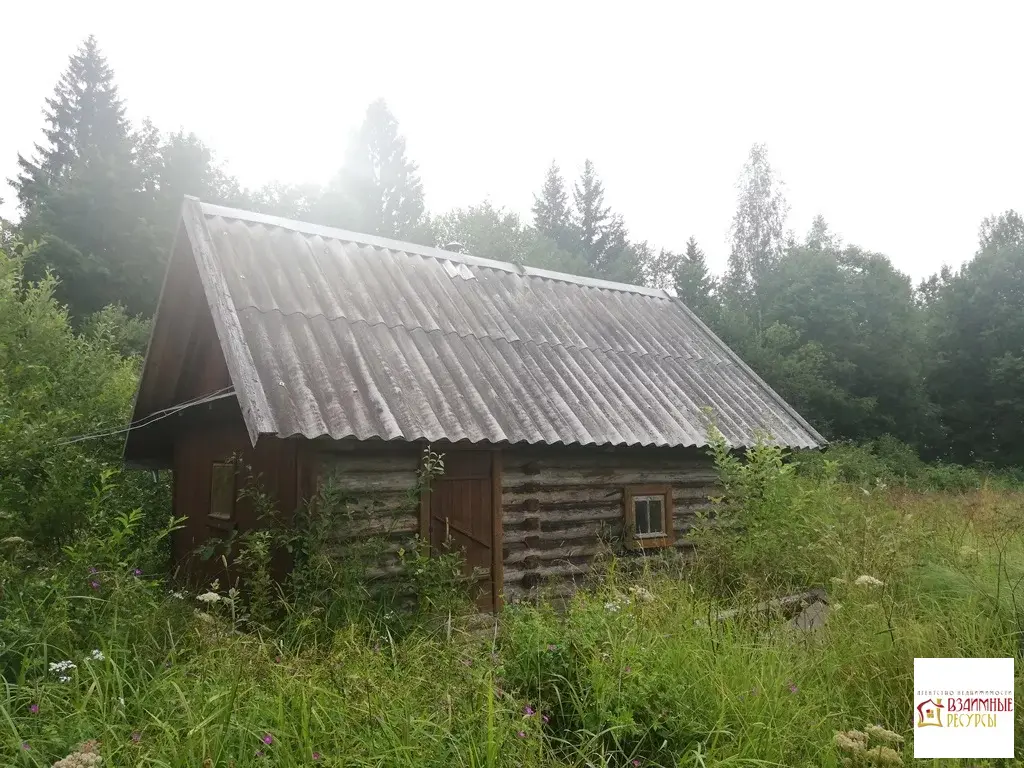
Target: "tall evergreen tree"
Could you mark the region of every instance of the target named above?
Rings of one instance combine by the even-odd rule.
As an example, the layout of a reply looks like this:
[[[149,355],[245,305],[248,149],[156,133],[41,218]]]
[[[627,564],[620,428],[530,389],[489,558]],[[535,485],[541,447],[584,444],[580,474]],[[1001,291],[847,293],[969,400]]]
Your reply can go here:
[[[579,180],[574,186],[573,194],[574,210],[573,223],[579,246],[596,272],[604,255],[604,241],[610,228],[614,226],[610,208],[604,204],[604,189],[591,160],[587,159]]]
[[[610,206],[605,205],[603,184],[597,174],[594,164],[589,159],[584,162],[583,172],[573,189],[573,208],[570,218],[573,237],[572,249],[580,253],[594,276],[616,281],[632,283],[643,280],[643,261],[649,257],[647,244],[632,244],[628,239],[628,233],[621,215],[612,213]]]
[[[56,272],[61,281],[56,293],[78,319],[107,305],[121,301],[132,312],[152,312],[159,289],[162,260],[160,255],[166,247],[147,219],[151,210],[143,193],[147,180],[133,157],[133,138],[110,68],[91,36],[73,56],[46,106],[46,144],[38,145],[35,159],[18,158],[22,173],[14,183],[25,214],[22,223],[24,237],[43,241],[26,265],[26,274],[37,279],[48,269]]]
[[[369,105],[362,125],[350,143],[343,165],[313,213],[314,217],[327,224],[366,233],[421,242],[430,241],[430,231],[425,215],[423,186],[418,174],[416,164],[406,156],[406,139],[400,134],[398,122],[383,100],[377,100]]]
[[[715,279],[708,268],[704,252],[698,245],[695,237],[691,236],[687,241],[685,252],[675,265],[674,286],[678,297],[705,322],[713,322],[717,303],[714,297]]]
[[[539,195],[535,195],[532,210],[534,218],[534,227],[541,233],[557,243],[566,244],[570,226],[570,217],[569,200],[564,181],[557,163],[553,161],[546,173],[545,180]]]
[[[737,208],[731,227],[732,245],[723,286],[728,300],[749,313],[756,329],[761,327],[762,302],[758,300],[759,288],[780,262],[785,246],[785,222],[788,211],[788,205],[768,159],[765,144],[755,144],[752,148],[737,185],[739,190]]]
[[[93,36],[89,36],[70,60],[44,110],[46,144],[36,144],[36,156],[30,160],[18,155],[19,175],[11,184],[16,188],[20,205],[26,212],[39,202],[42,195],[67,181],[77,163],[101,160],[116,167],[129,165],[131,161],[129,129],[113,75]]]

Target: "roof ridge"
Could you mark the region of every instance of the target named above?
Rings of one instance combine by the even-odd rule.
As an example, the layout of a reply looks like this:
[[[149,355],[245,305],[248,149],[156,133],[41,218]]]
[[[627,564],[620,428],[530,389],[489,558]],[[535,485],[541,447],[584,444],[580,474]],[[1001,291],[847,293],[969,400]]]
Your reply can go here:
[[[236,313],[253,312],[263,315],[277,314],[285,318],[298,316],[310,321],[320,317],[329,322],[342,321],[349,325],[361,325],[371,328],[382,326],[389,330],[400,329],[409,332],[420,331],[426,334],[436,333],[445,336],[455,336],[461,339],[472,338],[478,341],[503,341],[509,344],[533,344],[539,347],[559,348],[569,350],[584,350],[593,352],[622,354],[634,359],[643,359],[648,358],[686,362],[696,361],[714,367],[737,367],[725,355],[721,361],[715,361],[708,358],[646,352],[641,353],[623,349],[601,348],[541,340],[520,338],[512,339],[502,336],[482,336],[472,333],[461,333],[457,331],[447,331],[441,328],[429,329],[419,325],[411,327],[400,323],[391,325],[383,321],[371,322],[363,318],[350,319],[342,315],[331,317],[321,312],[311,315],[301,311],[285,312],[278,308],[265,310],[253,305],[235,308]]]
[[[205,215],[231,219],[287,229],[305,234],[356,243],[384,249],[502,271],[522,276],[553,280],[581,285],[587,287],[645,295],[654,298],[671,300],[676,298],[664,290],[595,278],[586,277],[449,251],[439,248],[322,225],[203,202],[195,198],[190,198],[199,203]]]

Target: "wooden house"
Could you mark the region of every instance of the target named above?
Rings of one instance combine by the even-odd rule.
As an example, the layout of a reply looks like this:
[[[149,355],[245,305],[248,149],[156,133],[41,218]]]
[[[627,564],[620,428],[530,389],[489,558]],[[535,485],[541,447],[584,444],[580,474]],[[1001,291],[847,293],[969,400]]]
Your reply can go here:
[[[294,509],[329,473],[356,498],[366,497],[340,538],[387,532],[399,543],[418,535],[438,548],[447,535],[481,574],[480,605],[490,609],[552,581],[568,589],[583,575],[608,534],[628,548],[683,547],[695,507],[704,503],[715,478],[705,450],[708,408],[730,445],[750,445],[762,429],[790,448],[815,448],[822,437],[711,332],[681,301],[664,291],[568,275],[201,203],[185,199],[150,342],[124,453],[129,465],[173,469],[174,511],[189,518],[174,547],[182,559],[206,538],[255,525],[251,510],[239,503],[232,455],[242,455],[283,510]],[[444,454],[445,470],[414,505],[407,502],[425,446]]]

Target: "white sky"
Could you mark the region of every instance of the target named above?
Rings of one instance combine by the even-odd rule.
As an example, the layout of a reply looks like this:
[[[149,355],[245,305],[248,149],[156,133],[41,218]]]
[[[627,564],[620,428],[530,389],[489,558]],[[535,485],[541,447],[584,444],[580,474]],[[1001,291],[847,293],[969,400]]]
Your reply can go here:
[[[718,272],[724,266],[737,177],[752,142],[765,141],[792,205],[789,225],[801,236],[819,211],[845,240],[887,254],[915,279],[973,255],[981,218],[1008,208],[1024,209],[1024,151],[1020,34],[1024,26],[1024,3],[616,2],[322,3],[249,3],[203,2],[141,4],[4,1],[0,72],[0,180],[14,175],[16,152],[29,152],[42,127],[41,108],[76,46],[93,32],[113,69],[133,121],[149,115],[162,129],[195,131],[247,186],[271,180],[326,182],[339,164],[347,137],[372,99],[384,96],[401,123],[434,213],[485,199],[526,214],[552,158],[574,177],[589,156],[605,182],[608,203],[624,215],[632,237],[677,250],[694,233]],[[13,190],[0,185],[0,214],[14,217]]]

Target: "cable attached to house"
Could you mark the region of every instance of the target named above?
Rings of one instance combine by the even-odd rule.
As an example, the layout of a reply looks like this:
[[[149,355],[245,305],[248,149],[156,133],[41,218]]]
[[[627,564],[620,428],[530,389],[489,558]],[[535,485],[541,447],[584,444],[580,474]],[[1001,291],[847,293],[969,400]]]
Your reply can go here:
[[[185,409],[233,396],[234,392],[233,386],[229,386],[208,394],[200,396],[168,408],[160,410],[118,429],[104,432],[74,436],[53,444],[54,447],[62,446],[93,439],[98,439],[128,432],[133,429],[144,427],[171,416]]]

